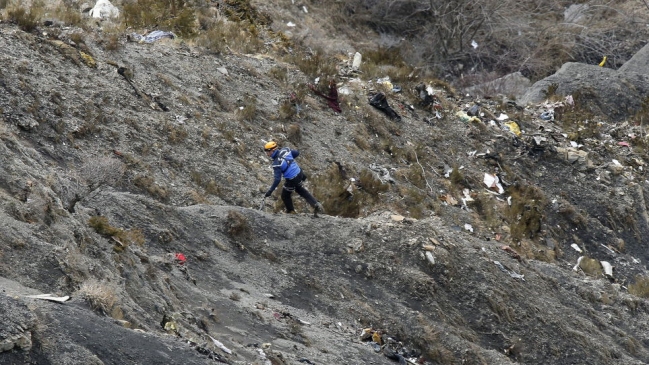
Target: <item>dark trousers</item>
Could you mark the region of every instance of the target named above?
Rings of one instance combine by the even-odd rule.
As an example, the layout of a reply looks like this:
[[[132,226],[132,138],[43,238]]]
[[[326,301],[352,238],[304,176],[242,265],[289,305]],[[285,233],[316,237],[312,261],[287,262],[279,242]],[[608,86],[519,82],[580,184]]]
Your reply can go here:
[[[318,202],[310,193],[307,189],[303,187],[303,183],[306,177],[301,170],[300,173],[292,179],[285,179],[284,186],[281,194],[281,198],[285,205],[287,213],[294,211],[294,207],[292,199],[292,195],[293,191],[297,192],[298,194],[306,200],[309,205],[314,206]]]

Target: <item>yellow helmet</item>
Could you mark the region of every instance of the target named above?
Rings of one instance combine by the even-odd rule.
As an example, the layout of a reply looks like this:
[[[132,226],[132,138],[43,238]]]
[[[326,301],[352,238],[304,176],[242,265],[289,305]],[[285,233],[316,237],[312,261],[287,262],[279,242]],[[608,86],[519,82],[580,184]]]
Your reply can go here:
[[[266,143],[264,147],[265,152],[266,151],[270,151],[275,150],[278,146],[276,142],[275,141],[271,141],[267,143]]]

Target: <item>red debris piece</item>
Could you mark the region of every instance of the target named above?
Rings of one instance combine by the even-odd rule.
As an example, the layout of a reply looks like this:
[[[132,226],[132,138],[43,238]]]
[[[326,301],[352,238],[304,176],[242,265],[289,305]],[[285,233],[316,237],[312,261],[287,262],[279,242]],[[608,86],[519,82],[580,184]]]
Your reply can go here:
[[[186,258],[184,254],[180,253],[176,253],[175,256],[175,257],[178,261],[179,264],[182,265],[186,262]]]
[[[620,141],[622,142],[618,142],[618,145],[626,147],[630,147],[629,143],[625,141]]]

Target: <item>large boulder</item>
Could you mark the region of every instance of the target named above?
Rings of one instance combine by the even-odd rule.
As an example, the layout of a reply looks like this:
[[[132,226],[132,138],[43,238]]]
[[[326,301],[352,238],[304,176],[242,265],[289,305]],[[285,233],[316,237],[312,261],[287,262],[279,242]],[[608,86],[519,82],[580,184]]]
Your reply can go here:
[[[540,103],[553,96],[561,97],[569,95],[573,95],[575,102],[579,103],[580,107],[593,113],[605,115],[613,121],[621,121],[633,116],[641,109],[643,101],[649,96],[649,75],[633,72],[624,72],[596,66],[579,63],[566,63],[554,74],[533,84],[520,100],[522,104]],[[649,60],[649,51],[644,51],[647,55],[644,59],[645,65]],[[634,64],[640,65],[640,57]],[[629,66],[629,69],[636,69],[636,66]]]
[[[649,69],[649,44],[647,44],[634,55],[631,59],[626,62],[619,68],[618,72],[631,73],[646,74]]]

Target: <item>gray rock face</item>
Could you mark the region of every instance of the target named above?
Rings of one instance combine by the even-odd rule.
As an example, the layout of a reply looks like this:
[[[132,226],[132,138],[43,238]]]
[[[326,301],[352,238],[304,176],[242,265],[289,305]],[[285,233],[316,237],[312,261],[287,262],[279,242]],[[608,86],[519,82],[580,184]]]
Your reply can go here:
[[[649,44],[642,48],[630,59],[626,62],[619,68],[618,72],[627,73],[635,73],[645,75],[649,74]]]
[[[28,353],[32,347],[32,331],[35,327],[36,323],[36,318],[32,312],[28,309],[25,303],[2,294],[0,297],[0,323],[2,323],[0,330],[0,353],[7,351],[14,351]]]

